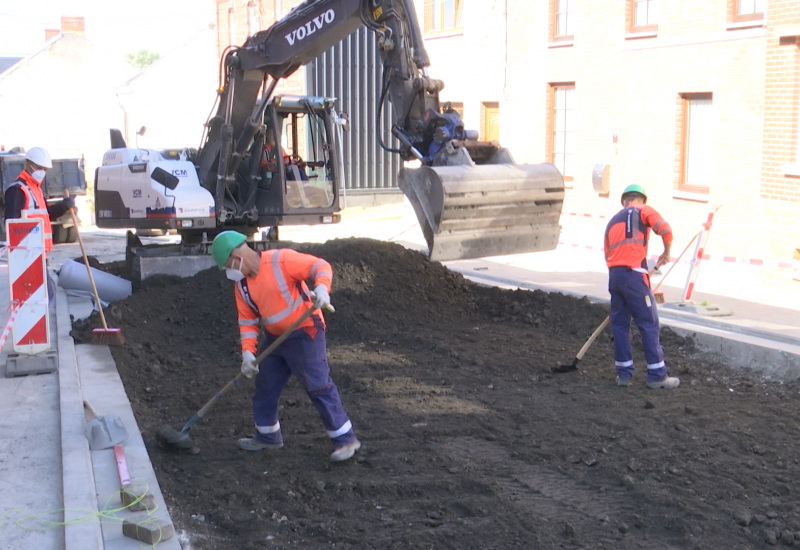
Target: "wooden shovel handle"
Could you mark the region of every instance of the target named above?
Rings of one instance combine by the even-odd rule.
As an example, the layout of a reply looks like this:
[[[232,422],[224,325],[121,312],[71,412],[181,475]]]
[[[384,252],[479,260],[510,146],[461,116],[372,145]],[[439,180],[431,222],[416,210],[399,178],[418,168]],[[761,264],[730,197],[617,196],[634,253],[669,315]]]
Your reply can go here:
[[[317,308],[312,307],[307,310],[289,327],[277,338],[261,353],[255,358],[255,363],[258,364],[262,361],[299,327],[301,323],[307,319]],[[244,374],[240,372],[213,396],[195,415],[198,420],[204,416],[212,406],[228,392],[232,388],[239,383],[242,378],[244,378]]]

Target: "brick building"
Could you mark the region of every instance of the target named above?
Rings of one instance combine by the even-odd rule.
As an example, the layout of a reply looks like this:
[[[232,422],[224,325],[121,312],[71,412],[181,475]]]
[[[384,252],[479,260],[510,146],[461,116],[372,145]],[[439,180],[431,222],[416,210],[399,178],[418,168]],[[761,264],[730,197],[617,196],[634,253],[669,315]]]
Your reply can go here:
[[[609,216],[618,210],[620,191],[630,183],[643,183],[651,201],[675,227],[677,250],[698,231],[712,209],[718,207],[707,251],[713,255],[791,264],[800,245],[800,2],[789,0],[671,0],[598,0],[590,3],[573,0],[509,0],[502,2],[447,0],[414,0],[432,63],[430,75],[447,83],[441,97],[461,110],[467,127],[479,130],[484,139],[498,139],[520,163],[552,162],[563,172],[568,188],[564,211],[600,217]],[[290,0],[217,0],[220,48],[269,25],[298,3]],[[287,85],[294,90],[307,89],[304,72],[299,71]]]

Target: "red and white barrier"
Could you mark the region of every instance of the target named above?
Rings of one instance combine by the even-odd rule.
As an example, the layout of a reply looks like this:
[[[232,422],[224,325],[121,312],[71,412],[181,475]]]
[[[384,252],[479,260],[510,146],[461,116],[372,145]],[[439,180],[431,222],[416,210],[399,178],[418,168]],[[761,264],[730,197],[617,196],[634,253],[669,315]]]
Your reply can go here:
[[[699,270],[701,261],[704,257],[704,253],[712,225],[714,215],[720,207],[715,207],[709,214],[707,220],[703,225],[695,248],[695,252],[690,263],[691,265],[683,295],[683,302],[690,302]]]
[[[17,353],[34,355],[51,349],[50,334],[49,302],[47,289],[43,223],[40,219],[23,219],[6,219],[6,233],[8,241],[8,262],[11,303],[15,305],[16,312],[12,325],[12,341],[14,349]]]

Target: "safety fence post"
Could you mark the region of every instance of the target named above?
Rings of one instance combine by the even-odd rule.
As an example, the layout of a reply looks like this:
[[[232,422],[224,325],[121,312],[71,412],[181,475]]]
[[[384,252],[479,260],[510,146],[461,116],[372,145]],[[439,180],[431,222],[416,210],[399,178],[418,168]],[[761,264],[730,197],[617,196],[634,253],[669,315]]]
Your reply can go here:
[[[698,236],[693,256],[690,262],[690,267],[683,293],[681,302],[673,304],[663,304],[667,307],[680,309],[697,314],[709,316],[727,316],[732,315],[732,311],[705,302],[698,304],[692,301],[695,285],[710,233],[715,213],[720,209],[720,206],[715,206],[709,213],[707,220],[702,224],[702,228]]]
[[[695,249],[694,254],[690,262],[690,268],[683,294],[682,302],[690,302],[694,290],[694,286],[699,272],[701,262],[710,233],[714,215],[719,208],[717,205],[709,214],[707,220],[703,225]]]

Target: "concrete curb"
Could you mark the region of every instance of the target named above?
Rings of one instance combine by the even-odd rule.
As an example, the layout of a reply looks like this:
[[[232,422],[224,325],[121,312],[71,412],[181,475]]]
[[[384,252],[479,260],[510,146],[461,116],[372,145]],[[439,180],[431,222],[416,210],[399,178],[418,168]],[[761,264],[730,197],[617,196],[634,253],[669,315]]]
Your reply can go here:
[[[87,514],[98,510],[93,469],[88,442],[84,432],[85,420],[82,391],[73,339],[69,335],[71,324],[68,305],[65,292],[60,287],[56,294],[56,315],[59,362],[59,393],[61,413],[61,459],[63,486],[64,528],[64,550],[83,550],[87,548],[104,548],[100,520],[94,516],[87,520]]]
[[[659,316],[662,326],[668,326],[681,336],[692,338],[700,351],[717,357],[733,367],[758,371],[766,379],[785,381],[800,379],[800,341],[790,337],[751,330],[725,323],[717,318],[701,318],[677,310],[659,308]],[[608,304],[609,299],[536,284],[524,283],[511,279],[489,274],[476,274],[472,269],[449,266],[450,269],[458,272],[476,283],[494,286],[498,284],[513,288],[561,293],[579,298],[587,298],[590,302]]]

